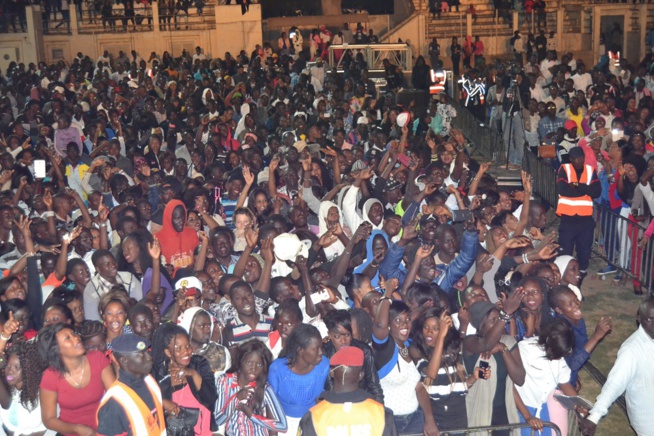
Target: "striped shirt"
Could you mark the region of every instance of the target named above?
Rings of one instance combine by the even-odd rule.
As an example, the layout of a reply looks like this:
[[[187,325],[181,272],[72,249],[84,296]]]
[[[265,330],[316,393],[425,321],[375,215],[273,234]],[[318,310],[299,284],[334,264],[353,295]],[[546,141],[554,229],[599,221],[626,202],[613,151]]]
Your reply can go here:
[[[218,425],[225,424],[225,434],[229,436],[233,435],[244,436],[267,436],[270,430],[284,432],[287,428],[286,416],[283,409],[271,386],[267,383],[261,407],[256,408],[250,419],[243,411],[237,410],[238,401],[237,394],[241,389],[237,380],[237,373],[220,375],[216,382],[218,394],[214,416]],[[268,418],[261,415],[269,412]]]
[[[230,346],[235,345],[254,339],[260,340],[265,343],[268,339],[268,335],[270,332],[273,319],[263,315],[259,315],[259,320],[254,330],[247,324],[241,321],[237,313],[235,318],[229,322],[233,332],[233,339]]]

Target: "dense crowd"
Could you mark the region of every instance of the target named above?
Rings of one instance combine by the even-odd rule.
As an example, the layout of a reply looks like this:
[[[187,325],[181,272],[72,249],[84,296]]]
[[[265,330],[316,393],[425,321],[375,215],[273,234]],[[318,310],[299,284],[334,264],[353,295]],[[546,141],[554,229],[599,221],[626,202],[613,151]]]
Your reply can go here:
[[[492,164],[472,160],[465,135],[450,125],[457,112],[442,98],[431,99],[424,115],[417,116],[415,105],[397,106],[394,81],[384,91],[377,89],[360,54],[344,49],[344,74],[330,73],[319,55],[321,30],[308,50],[293,50],[283,34],[277,45],[211,59],[199,48],[180,57],[105,52],[96,60],[79,53],[70,63],[13,65],[0,78],[0,126],[3,150],[0,156],[0,347],[3,351],[0,390],[0,416],[4,429],[14,434],[51,433],[89,435],[146,434],[210,434],[219,430],[228,435],[305,434],[345,434],[356,427],[372,434],[421,433],[433,436],[446,429],[526,422],[534,430],[553,420],[566,435],[572,410],[589,413],[575,398],[582,388],[577,375],[598,343],[613,329],[610,317],[603,318],[587,332],[581,307],[590,252],[570,229],[592,225],[592,204],[606,196],[642,222],[647,213],[632,214],[638,191],[651,212],[653,160],[645,161],[651,138],[642,133],[651,122],[650,65],[600,64],[590,75],[579,60],[549,52],[546,59],[530,58],[516,78],[525,106],[526,139],[557,142],[560,237],[546,231],[548,206],[533,198],[531,175],[521,172],[523,191],[506,191],[489,172]],[[639,368],[640,381],[613,378],[581,425],[589,435],[612,402],[626,389],[631,424],[641,435],[652,429],[651,397],[636,385],[651,383],[652,371]],[[648,300],[640,306],[638,329],[622,348],[638,343],[640,359],[622,351],[613,370],[623,376],[653,353],[654,304]],[[487,78],[491,124],[505,128],[505,105],[512,78],[503,64],[493,63],[484,72],[465,67],[463,72]],[[401,84],[403,73],[388,62],[385,70]]]

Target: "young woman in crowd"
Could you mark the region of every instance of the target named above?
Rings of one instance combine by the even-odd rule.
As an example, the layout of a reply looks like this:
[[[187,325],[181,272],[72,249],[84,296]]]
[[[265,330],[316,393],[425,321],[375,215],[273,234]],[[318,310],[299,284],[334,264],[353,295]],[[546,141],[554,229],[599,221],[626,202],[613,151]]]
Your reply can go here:
[[[208,361],[200,356],[193,355],[190,337],[184,328],[167,322],[154,332],[152,350],[153,365],[152,374],[158,382],[162,392],[164,410],[170,417],[178,414],[181,407],[199,409],[198,421],[194,427],[195,436],[209,436],[216,427],[212,414],[216,399],[216,388],[214,375]]]
[[[226,435],[240,435],[244,431],[259,435],[267,435],[272,431],[285,431],[287,426],[285,413],[272,387],[268,382],[268,374],[273,355],[261,341],[250,341],[239,346],[235,360],[235,371],[219,376],[216,382],[218,396],[215,409],[215,418],[218,425],[225,425]]]
[[[287,422],[287,430],[284,434],[291,435],[296,433],[301,418],[315,403],[317,398],[323,390],[329,371],[329,361],[322,353],[322,339],[317,328],[306,324],[301,324],[295,327],[287,339],[284,347],[279,356],[270,366],[268,380],[281,404],[286,414]]]
[[[71,325],[55,324],[44,328],[40,331],[37,340],[39,354],[48,367],[43,374],[39,394],[43,423],[48,429],[66,435],[93,435],[97,426],[96,414],[104,392],[115,382],[115,375],[107,357],[99,351],[86,351],[80,338]]]
[[[46,430],[42,420],[41,410],[39,398],[39,387],[45,366],[39,354],[37,345],[35,341],[22,341],[15,344],[8,350],[4,349],[5,366],[0,372],[2,379],[0,383],[0,418],[6,430],[14,435],[43,434]],[[3,334],[18,328],[17,321],[10,320],[3,326]],[[6,343],[0,343],[0,347],[6,347]]]
[[[429,396],[421,380],[420,374],[409,354],[408,340],[411,328],[410,309],[406,304],[400,301],[392,301],[392,291],[388,287],[383,297],[379,302],[373,323],[373,354],[378,372],[386,406],[393,411],[396,428],[401,432],[414,432],[423,430],[428,434],[438,434],[437,425],[432,414]]]

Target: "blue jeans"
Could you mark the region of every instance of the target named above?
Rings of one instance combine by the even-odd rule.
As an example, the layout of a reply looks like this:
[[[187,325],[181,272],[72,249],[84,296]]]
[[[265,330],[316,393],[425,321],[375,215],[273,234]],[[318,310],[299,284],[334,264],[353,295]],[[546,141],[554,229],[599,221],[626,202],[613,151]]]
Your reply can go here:
[[[547,403],[544,403],[541,408],[540,415],[538,418],[542,421],[550,421],[549,413]],[[541,436],[552,436],[551,428],[545,428],[539,432],[535,432],[536,435]],[[531,436],[532,429],[529,427],[521,429],[521,436]],[[525,405],[531,415],[535,417],[537,412],[537,409]],[[523,416],[519,413],[520,423],[527,423]]]
[[[422,433],[424,425],[424,417],[422,409],[418,408],[416,411],[411,414],[407,415],[395,415],[394,418],[395,425],[398,433]]]

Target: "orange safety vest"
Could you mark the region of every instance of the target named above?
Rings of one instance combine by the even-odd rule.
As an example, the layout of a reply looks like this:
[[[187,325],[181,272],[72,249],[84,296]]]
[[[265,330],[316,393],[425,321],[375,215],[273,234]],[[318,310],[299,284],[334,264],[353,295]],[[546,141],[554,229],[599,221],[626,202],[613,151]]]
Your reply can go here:
[[[370,398],[358,403],[347,403],[341,404],[330,403],[324,400],[319,403],[310,409],[314,429],[317,434],[350,436],[359,435],[381,435],[385,427],[385,415],[384,406]]]
[[[140,397],[127,385],[117,380],[104,395],[100,404],[100,408],[111,398],[118,402],[125,412],[129,421],[132,435],[137,436],[166,436],[166,430],[161,391],[157,383],[152,376],[148,375],[145,379],[146,384],[155,404],[156,415],[153,415],[150,409]]]
[[[587,195],[579,197],[567,197],[559,194],[556,212],[558,216],[566,215],[567,216],[593,216],[593,202],[591,197]],[[590,165],[584,165],[584,169],[579,180],[577,179],[577,175],[575,170],[571,164],[563,164],[562,166],[567,174],[568,182],[572,184],[576,183],[590,185],[592,179],[593,169]]]

